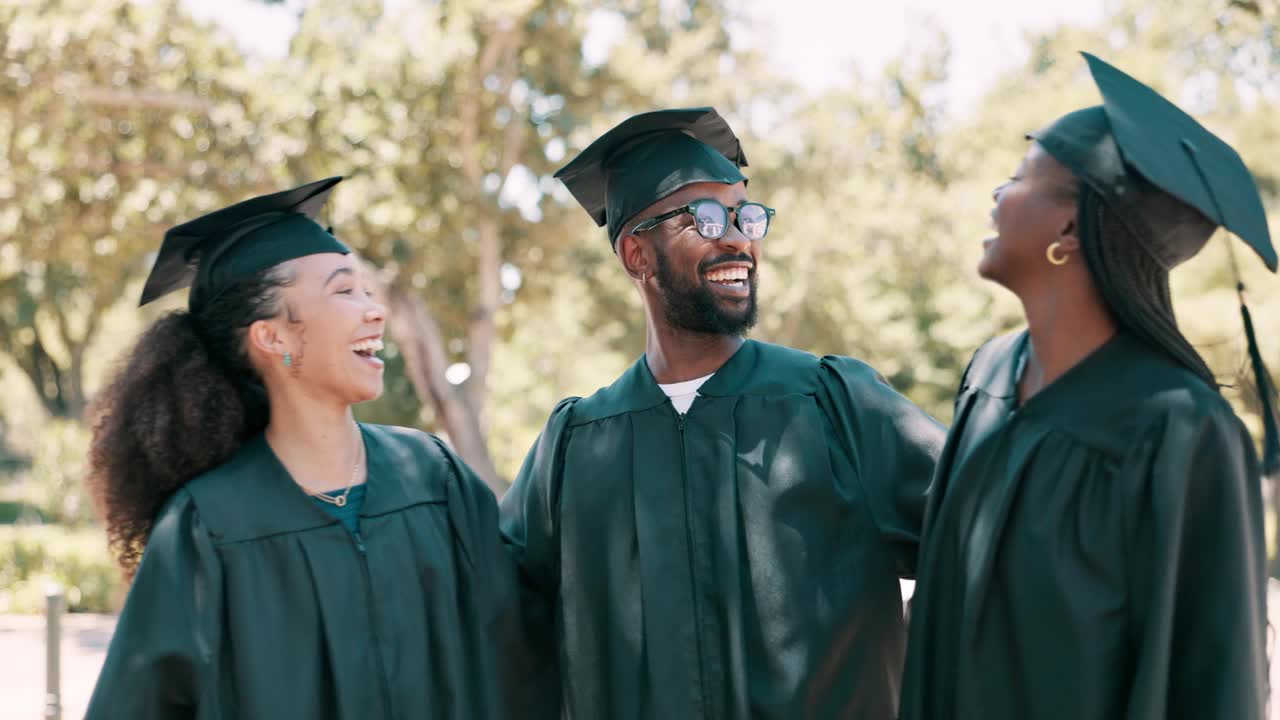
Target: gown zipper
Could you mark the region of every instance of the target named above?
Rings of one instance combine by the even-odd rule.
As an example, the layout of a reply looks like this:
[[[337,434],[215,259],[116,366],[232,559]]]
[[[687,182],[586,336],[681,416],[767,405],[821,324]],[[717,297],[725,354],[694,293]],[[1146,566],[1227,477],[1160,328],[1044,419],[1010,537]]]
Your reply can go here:
[[[377,629],[377,621],[374,615],[374,597],[366,547],[361,534],[358,530],[351,533],[358,554],[360,558],[360,564],[364,581],[365,596],[369,614],[370,628],[373,639],[373,651],[383,706],[385,710],[385,717],[393,718],[391,696],[385,669],[381,655],[381,641]]]
[[[694,510],[692,500],[691,484],[687,464],[687,456],[685,440],[685,414],[676,413],[677,427],[680,440],[681,465],[686,517],[686,540],[689,549],[687,557],[691,583],[695,638],[697,658],[699,703],[702,707],[701,717],[707,717],[709,706],[708,700],[705,696],[706,688],[702,631],[702,616],[699,598],[699,586],[695,563],[695,538],[693,528]]]

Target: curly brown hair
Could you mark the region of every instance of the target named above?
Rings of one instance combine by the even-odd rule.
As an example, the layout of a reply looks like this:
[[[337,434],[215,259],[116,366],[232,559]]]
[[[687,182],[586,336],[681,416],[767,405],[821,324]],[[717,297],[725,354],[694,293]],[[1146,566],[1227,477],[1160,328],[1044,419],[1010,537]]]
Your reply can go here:
[[[108,539],[127,577],[135,572],[156,518],[173,493],[194,477],[225,462],[248,439],[264,429],[269,417],[265,388],[248,358],[245,339],[250,324],[279,315],[281,308],[280,290],[294,281],[291,272],[279,264],[239,282],[192,312],[177,311],[160,318],[143,334],[107,386],[95,398],[90,408],[93,435],[89,455],[88,486],[106,527]]]

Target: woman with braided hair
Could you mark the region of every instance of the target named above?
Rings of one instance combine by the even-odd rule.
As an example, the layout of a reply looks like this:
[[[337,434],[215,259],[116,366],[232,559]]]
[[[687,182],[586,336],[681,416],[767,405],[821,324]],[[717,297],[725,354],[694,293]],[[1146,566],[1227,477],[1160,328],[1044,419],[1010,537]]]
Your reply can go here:
[[[901,711],[903,720],[1261,719],[1266,695],[1265,557],[1260,465],[1248,433],[1218,390],[1213,373],[1177,327],[1170,299],[1169,270],[1198,252],[1220,224],[1250,243],[1274,271],[1276,264],[1256,186],[1236,152],[1154,91],[1096,58],[1085,55],[1105,104],[1068,114],[1036,134],[1016,174],[994,192],[996,237],[986,241],[978,273],[1016,293],[1024,307],[1028,329],[992,340],[977,351],[963,377],[952,426],[930,489],[912,614]]]
[[[188,309],[162,317],[146,332],[97,402],[89,479],[110,539],[132,584],[90,706],[88,718],[478,718],[537,717],[517,601],[514,568],[500,540],[494,495],[435,437],[413,430],[356,423],[351,406],[380,396],[383,388],[381,351],[386,309],[368,292],[361,265],[347,247],[313,220],[338,177],[227,207],[169,230],[143,293],[143,303],[190,285]]]

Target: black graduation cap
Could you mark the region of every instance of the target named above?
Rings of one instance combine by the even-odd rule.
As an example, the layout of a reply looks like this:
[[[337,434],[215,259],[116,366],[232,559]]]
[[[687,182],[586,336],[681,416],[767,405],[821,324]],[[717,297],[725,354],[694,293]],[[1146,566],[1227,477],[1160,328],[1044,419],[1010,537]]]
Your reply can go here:
[[[313,220],[342,177],[332,177],[288,190],[249,199],[174,227],[166,232],[155,263],[143,289],[140,306],[179,289],[192,287],[188,307],[194,309],[211,300],[234,283],[262,270],[293,258],[320,253],[350,253],[350,249]]]
[[[1149,87],[1091,54],[1083,53],[1105,104],[1070,113],[1040,132],[1030,135],[1050,154],[1101,195],[1105,202],[1121,211],[1142,214],[1138,198],[1143,195],[1145,182],[1196,210],[1211,224],[1222,226],[1245,241],[1274,273],[1277,269],[1277,254],[1271,243],[1265,212],[1255,181],[1237,152],[1183,111]],[[1263,472],[1268,475],[1280,475],[1280,427],[1275,410],[1276,391],[1259,350],[1242,283],[1236,277],[1248,350],[1261,403],[1263,426]],[[1207,234],[1167,232],[1148,239],[1150,251],[1169,268],[1197,253],[1207,240]],[[1149,226],[1171,225],[1176,219],[1153,217],[1149,211],[1144,219]]]
[[[643,209],[689,184],[700,182],[735,184],[746,180],[739,170],[747,161],[738,139],[726,121],[711,107],[652,111],[631,117],[605,133],[555,174],[600,227],[606,225],[610,241],[615,242],[624,223]]]
[[[1253,249],[1273,273],[1277,268],[1277,256],[1271,242],[1262,201],[1253,178],[1237,152],[1183,111],[1144,84],[1089,53],[1083,53],[1105,104],[1070,113],[1045,129],[1031,135],[1051,155],[1097,191],[1110,205],[1123,207],[1138,191],[1132,173],[1202,213],[1205,218],[1237,235]]]

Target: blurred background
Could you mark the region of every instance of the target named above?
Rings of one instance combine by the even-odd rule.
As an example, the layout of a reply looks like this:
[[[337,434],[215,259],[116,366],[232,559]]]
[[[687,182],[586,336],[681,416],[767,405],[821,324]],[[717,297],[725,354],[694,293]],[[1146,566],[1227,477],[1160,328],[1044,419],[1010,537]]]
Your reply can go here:
[[[377,266],[392,311],[385,397],[358,410],[362,420],[421,427],[444,435],[500,493],[559,398],[590,393],[622,372],[643,350],[643,315],[606,239],[550,174],[600,133],[633,113],[664,107],[715,105],[744,140],[752,197],[779,209],[761,272],[759,339],[866,359],[916,402],[948,421],[957,382],[973,350],[988,337],[1017,326],[1021,313],[1012,296],[975,276],[994,188],[1013,172],[1025,148],[1024,135],[1072,109],[1100,101],[1078,51],[1089,50],[1154,86],[1237,147],[1255,174],[1275,223],[1280,196],[1280,0],[1021,0],[872,2],[856,0],[0,0],[0,657],[15,658],[0,674],[1,717],[38,717],[43,683],[38,622],[47,582],[62,583],[70,610],[66,690],[70,717],[86,699],[124,591],[83,488],[86,405],[138,333],[160,314],[185,305],[181,296],[138,310],[140,286],[165,227],[249,196],[332,175],[346,175],[321,219]],[[1253,431],[1260,427],[1228,259],[1232,244],[1249,287],[1263,355],[1280,371],[1280,284],[1238,241],[1221,233],[1173,277],[1179,318]],[[1268,514],[1273,559],[1275,513]]]

